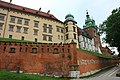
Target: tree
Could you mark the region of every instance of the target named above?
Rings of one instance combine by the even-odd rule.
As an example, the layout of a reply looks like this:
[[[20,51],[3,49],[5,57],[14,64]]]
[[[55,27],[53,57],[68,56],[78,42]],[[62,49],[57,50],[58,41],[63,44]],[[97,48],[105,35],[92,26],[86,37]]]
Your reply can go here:
[[[119,53],[118,57],[119,56],[120,58],[120,7],[115,9],[114,9],[111,14],[107,19],[108,20],[106,20],[100,25],[99,30],[101,34],[105,33],[106,35],[104,39],[106,43],[107,43],[112,47],[117,47],[117,49]]]

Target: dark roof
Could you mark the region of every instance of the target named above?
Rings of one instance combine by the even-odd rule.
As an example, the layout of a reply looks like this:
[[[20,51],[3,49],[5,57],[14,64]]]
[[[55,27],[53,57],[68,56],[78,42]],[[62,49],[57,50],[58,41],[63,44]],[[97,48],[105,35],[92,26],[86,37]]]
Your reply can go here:
[[[9,6],[11,10],[12,9],[18,10],[22,12],[30,13],[36,15],[47,18],[58,21],[62,23],[63,23],[63,22],[57,19],[54,15],[47,13],[37,10],[32,9],[25,7],[17,5],[10,3],[2,1],[0,1],[0,7],[8,8],[9,10]]]
[[[89,35],[87,31],[78,27],[78,36],[81,35],[90,39],[92,39]]]

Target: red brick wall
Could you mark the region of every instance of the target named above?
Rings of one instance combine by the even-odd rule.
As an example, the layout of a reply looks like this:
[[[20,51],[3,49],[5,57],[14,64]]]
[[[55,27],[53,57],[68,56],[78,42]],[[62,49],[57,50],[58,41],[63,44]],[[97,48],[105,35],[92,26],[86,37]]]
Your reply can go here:
[[[44,44],[39,44],[36,46],[36,44],[32,44],[28,43],[29,44],[24,43],[20,44],[21,43],[10,43],[0,42],[0,69],[15,70],[17,66],[20,66],[21,70],[25,71],[26,72],[45,73],[43,74],[47,73],[50,74],[63,75],[67,76],[69,72],[69,65],[75,62],[72,60],[75,60],[75,55],[73,54],[76,50],[76,44],[73,43],[69,44],[45,44],[43,45],[45,46],[41,46]],[[32,53],[32,48],[36,48],[37,52],[36,53]],[[15,48],[15,52],[11,53],[10,50],[11,48]],[[54,54],[54,49],[58,49],[58,53],[56,54]],[[69,58],[69,56],[72,56],[70,55],[74,56],[73,58]]]
[[[114,60],[105,58],[98,57],[91,54],[86,53],[82,51],[78,50],[77,53],[77,57],[79,66],[79,70],[81,74],[84,73],[96,70],[104,68],[108,66],[110,66],[116,63]]]
[[[24,72],[29,72],[47,74],[51,74],[68,76],[70,70],[70,66],[73,65],[78,65],[79,62],[79,70],[82,73],[88,72],[92,70],[100,69],[104,67],[108,66],[112,64],[111,62],[107,62],[103,64],[102,62],[98,63],[84,64],[80,63],[80,61],[84,60],[88,60],[107,61],[111,59],[106,59],[94,56],[83,52],[76,49],[76,43],[64,44],[44,44],[44,47],[43,44],[37,44],[39,45],[28,43],[29,44],[24,43],[20,44],[21,43],[12,43],[0,42],[0,69],[13,70],[15,70],[18,65]],[[34,47],[36,50],[35,54],[34,52],[33,54],[32,50]],[[57,49],[58,50],[57,52],[59,53],[55,54],[54,55],[55,50],[53,49]],[[12,49],[14,48],[16,50],[11,53],[11,47]]]

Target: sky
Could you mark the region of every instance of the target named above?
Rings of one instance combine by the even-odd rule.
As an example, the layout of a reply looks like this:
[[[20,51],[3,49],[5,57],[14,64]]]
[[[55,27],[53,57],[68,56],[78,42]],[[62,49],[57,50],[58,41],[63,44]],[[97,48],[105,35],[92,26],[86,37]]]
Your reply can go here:
[[[47,12],[49,9],[51,14],[52,14],[60,20],[64,22],[65,20],[65,16],[69,13],[73,15],[75,20],[77,21],[77,25],[81,28],[83,28],[83,26],[85,22],[86,14],[86,10],[88,10],[90,17],[94,19],[96,23],[96,24],[98,27],[100,23],[101,24],[104,20],[106,20],[109,15],[110,15],[112,10],[117,8],[120,7],[120,0],[12,0],[12,3],[15,4],[26,7],[31,8],[36,10],[40,10],[38,9],[41,8],[41,11],[46,12]],[[10,2],[10,0],[1,0],[3,1]]]
[[[15,4],[30,8],[34,9],[39,10],[40,6],[43,12],[47,12],[49,9],[51,14],[52,14],[60,20],[63,21],[65,20],[65,16],[69,13],[70,13],[75,17],[73,18],[77,21],[77,25],[82,28],[84,24],[86,16],[86,11],[87,9],[91,17],[95,20],[97,25],[99,26],[99,24],[103,22],[103,21],[107,19],[107,18],[111,13],[112,10],[116,8],[120,7],[120,0],[12,0],[12,3]],[[1,0],[4,1],[8,2],[11,0]]]

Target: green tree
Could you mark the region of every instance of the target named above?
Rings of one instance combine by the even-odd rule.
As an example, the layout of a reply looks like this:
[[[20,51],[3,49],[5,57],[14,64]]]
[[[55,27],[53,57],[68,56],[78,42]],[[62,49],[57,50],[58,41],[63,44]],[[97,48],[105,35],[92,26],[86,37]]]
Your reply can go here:
[[[104,37],[105,42],[107,43],[112,47],[117,47],[117,49],[119,53],[118,57],[119,56],[120,58],[120,7],[115,9],[114,9],[111,14],[107,19],[107,20],[104,21],[99,27],[99,28],[100,33],[104,34],[103,33],[107,36]]]

